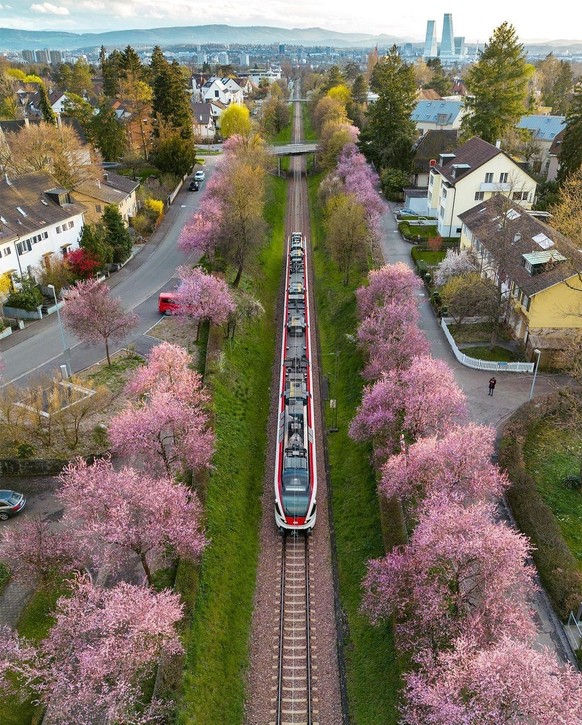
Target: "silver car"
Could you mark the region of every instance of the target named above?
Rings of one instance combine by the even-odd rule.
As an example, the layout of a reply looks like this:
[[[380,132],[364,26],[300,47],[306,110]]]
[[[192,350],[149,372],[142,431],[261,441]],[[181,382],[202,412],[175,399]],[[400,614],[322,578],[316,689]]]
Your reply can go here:
[[[4,490],[0,489],[0,520],[6,520],[10,517],[15,515],[23,509],[26,503],[26,500],[23,494],[12,490]]]

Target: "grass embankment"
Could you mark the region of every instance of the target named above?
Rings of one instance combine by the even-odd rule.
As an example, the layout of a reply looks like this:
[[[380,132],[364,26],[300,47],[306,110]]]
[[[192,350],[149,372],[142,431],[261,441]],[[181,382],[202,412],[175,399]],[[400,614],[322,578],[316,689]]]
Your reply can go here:
[[[200,569],[199,587],[191,626],[185,637],[186,655],[182,697],[178,705],[178,723],[239,723],[243,721],[244,677],[248,659],[248,648],[259,541],[262,492],[270,386],[275,349],[275,310],[282,266],[286,185],[281,179],[273,179],[274,199],[268,206],[268,220],[271,230],[270,241],[263,251],[251,287],[265,308],[265,315],[251,324],[235,338],[231,346],[226,345],[220,361],[220,369],[207,371],[207,378],[212,390],[216,424],[217,449],[206,495],[206,530],[211,543],[204,555]]]
[[[293,124],[289,123],[276,134],[269,139],[270,143],[274,145],[282,145],[291,143],[292,131],[292,125]]]
[[[578,563],[578,567],[582,573],[582,496],[579,489],[568,486],[565,482],[567,477],[579,474],[582,445],[582,430],[577,436],[558,429],[549,421],[542,419],[529,430],[524,449],[524,457],[527,472],[535,481],[537,490],[556,518],[560,530],[568,546]]]
[[[302,103],[303,131],[303,141],[306,142],[313,141],[317,141],[317,135],[313,127],[310,115],[308,111],[308,107],[306,103]]]
[[[368,560],[384,553],[382,532],[374,471],[370,463],[371,449],[355,444],[348,436],[348,427],[361,398],[362,383],[359,373],[363,362],[356,346],[348,336],[354,335],[356,326],[355,289],[363,280],[356,280],[349,287],[343,286],[341,276],[322,244],[323,234],[320,215],[316,205],[317,189],[321,176],[309,179],[312,221],[312,238],[315,250],[317,321],[322,354],[322,366],[330,381],[330,397],[337,400],[338,432],[328,435],[327,439],[331,474],[331,493],[338,561],[341,606],[347,617],[348,633],[345,645],[346,674],[351,721],[356,725],[379,723],[389,725],[398,721],[396,705],[399,680],[391,629],[387,623],[374,628],[359,610],[362,595],[361,584]],[[334,353],[340,350],[336,374]]]

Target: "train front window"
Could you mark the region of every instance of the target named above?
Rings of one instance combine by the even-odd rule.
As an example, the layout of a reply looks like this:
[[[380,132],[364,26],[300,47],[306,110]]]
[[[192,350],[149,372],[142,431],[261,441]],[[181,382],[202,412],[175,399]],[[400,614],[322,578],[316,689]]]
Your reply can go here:
[[[282,501],[285,515],[295,517],[299,516],[302,517],[306,516],[309,503],[309,477],[306,469],[293,468],[283,469],[282,482]]]

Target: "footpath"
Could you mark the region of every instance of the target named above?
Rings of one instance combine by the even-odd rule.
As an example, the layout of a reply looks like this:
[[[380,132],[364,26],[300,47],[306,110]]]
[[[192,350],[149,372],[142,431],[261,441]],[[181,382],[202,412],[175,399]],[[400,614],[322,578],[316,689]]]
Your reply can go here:
[[[490,371],[473,369],[461,365],[453,354],[427,296],[422,293],[419,307],[421,315],[420,326],[430,343],[432,356],[446,362],[453,371],[457,383],[467,397],[471,421],[493,427],[499,432],[507,419],[520,407],[529,400],[533,376],[529,374],[502,372],[495,372],[497,383],[493,397],[488,395],[488,381],[491,376]],[[536,640],[536,647],[551,649],[561,661],[570,663],[577,668],[577,663],[562,626],[538,580],[539,591],[533,603],[539,634]],[[383,215],[380,245],[384,261],[391,264],[402,262],[413,269],[414,265],[411,256],[412,245],[404,240],[399,232],[394,213],[398,207],[387,202],[387,212]],[[554,376],[538,373],[533,398],[554,391],[559,380]],[[502,517],[509,521],[515,526],[511,513],[503,500]]]

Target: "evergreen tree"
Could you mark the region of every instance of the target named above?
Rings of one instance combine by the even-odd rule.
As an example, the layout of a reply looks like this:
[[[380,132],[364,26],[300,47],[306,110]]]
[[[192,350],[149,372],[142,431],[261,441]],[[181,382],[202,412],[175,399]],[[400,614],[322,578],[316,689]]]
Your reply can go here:
[[[125,225],[121,214],[115,205],[106,205],[102,219],[105,232],[104,238],[106,243],[112,247],[113,251],[113,262],[122,263],[128,259],[131,253],[132,247],[131,237],[128,230]]]
[[[126,78],[130,76],[140,78],[143,74],[143,67],[138,54],[129,44],[120,54],[120,65],[121,75]]]
[[[103,99],[98,108],[98,113],[92,117],[88,125],[88,132],[92,141],[97,147],[106,161],[116,161],[123,156],[126,146],[126,135],[124,127],[117,117],[113,109],[107,99]]]
[[[47,123],[54,125],[57,125],[57,117],[51,106],[47,90],[44,84],[39,84],[40,108],[43,120]]]
[[[103,82],[103,92],[106,97],[114,99],[117,95],[119,87],[119,80],[121,61],[121,53],[117,50],[113,50],[109,56],[105,56],[105,49],[102,47],[100,54],[100,63]]]
[[[465,81],[470,95],[466,99],[467,114],[463,119],[461,127],[462,136],[466,139],[476,135],[491,144],[503,138],[506,131],[517,123],[526,112],[526,103],[528,95],[528,83],[535,69],[526,62],[523,46],[519,43],[513,26],[505,22],[495,30],[491,39],[480,54],[479,61],[469,69]]]
[[[393,46],[387,56],[380,58],[373,71],[370,86],[379,96],[376,102],[368,109],[366,127],[361,136],[362,152],[379,168],[391,167],[405,171],[410,171],[412,159],[412,144],[416,134],[415,126],[410,117],[416,102],[416,84],[413,68],[400,58],[397,48]]]
[[[185,139],[179,133],[175,132],[157,140],[154,150],[150,158],[153,164],[161,171],[167,173],[171,173],[177,176],[183,176],[191,171],[196,159],[195,147],[191,139]]]
[[[359,104],[365,104],[367,101],[368,88],[368,84],[365,78],[361,73],[354,80],[351,90],[352,98],[353,102]]]
[[[553,115],[566,115],[569,109],[574,83],[574,76],[572,68],[572,64],[568,61],[560,61],[558,72],[554,80],[549,99]]]
[[[150,83],[152,86],[156,78],[161,74],[162,70],[168,63],[159,45],[157,45],[153,48],[149,67]]]
[[[566,180],[568,176],[579,169],[582,165],[582,82],[578,82],[575,87],[569,110],[566,116],[566,125],[559,155],[560,165],[558,175],[558,180],[561,184]]]
[[[101,268],[104,264],[113,262],[113,247],[107,242],[105,229],[103,224],[99,223],[95,224],[86,223],[83,227],[79,242],[79,246],[92,256],[95,259],[99,261]]]
[[[70,86],[70,90],[78,95],[83,97],[93,95],[93,88],[92,71],[91,67],[83,57],[80,57],[75,63],[72,68],[72,72]]]
[[[184,76],[180,67],[176,61],[171,64],[165,61],[158,74],[154,77],[152,107],[154,117],[162,121],[178,131],[183,139],[192,139],[193,131],[189,97]]]

